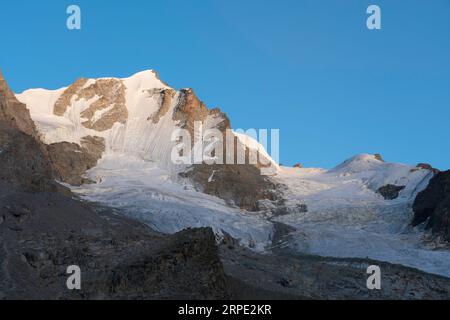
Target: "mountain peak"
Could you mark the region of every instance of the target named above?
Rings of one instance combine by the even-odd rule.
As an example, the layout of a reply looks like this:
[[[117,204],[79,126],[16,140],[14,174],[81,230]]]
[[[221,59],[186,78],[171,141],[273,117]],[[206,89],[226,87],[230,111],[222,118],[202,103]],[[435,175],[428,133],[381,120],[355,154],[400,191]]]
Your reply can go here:
[[[157,72],[152,69],[148,69],[148,70],[141,71],[136,73],[129,77],[122,80],[127,80],[130,84],[139,85],[140,87],[149,88],[169,88],[169,87],[166,83],[161,80]]]
[[[384,163],[378,159],[376,155],[364,153],[361,154],[358,154],[346,160],[342,163],[329,171],[329,172],[342,173],[359,172],[372,169]]]

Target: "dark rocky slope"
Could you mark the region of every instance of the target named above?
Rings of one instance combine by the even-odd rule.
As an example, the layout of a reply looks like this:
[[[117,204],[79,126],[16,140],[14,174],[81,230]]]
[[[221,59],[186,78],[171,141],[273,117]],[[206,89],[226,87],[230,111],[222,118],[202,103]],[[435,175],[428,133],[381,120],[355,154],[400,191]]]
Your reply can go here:
[[[0,180],[5,183],[9,184],[12,188],[34,192],[43,191],[62,192],[68,194],[69,190],[64,188],[55,182],[53,178],[53,167],[48,154],[47,147],[40,141],[38,133],[26,106],[18,101],[8,86],[0,71]]]
[[[413,225],[416,226],[423,223],[426,223],[426,228],[432,230],[433,234],[441,237],[450,243],[450,170],[448,171],[437,173],[431,180],[427,188],[417,195],[413,206],[414,214]]]
[[[353,259],[331,258],[287,252],[280,248],[268,255],[261,255],[240,247],[221,246],[220,253],[226,275],[239,279],[240,284],[254,289],[249,296],[249,290],[239,291],[239,297],[245,299],[259,298],[264,299],[268,295],[262,295],[263,292],[276,292],[270,298],[297,299],[342,299],[375,300],[379,299],[424,300],[429,299],[448,300],[450,296],[450,279],[425,273],[418,270],[398,265],[366,259]],[[366,269],[371,265],[376,265],[381,268],[382,276],[381,290],[368,290],[366,285],[367,277]]]
[[[214,235],[210,229],[198,229],[186,230],[171,236],[157,234],[139,223],[108,213],[99,214],[92,211],[89,206],[55,193],[33,193],[13,192],[3,197],[0,202],[0,233],[2,240],[0,247],[0,299],[171,299],[175,298],[192,299],[222,299],[232,297],[227,285],[227,280],[217,253]],[[67,275],[66,270],[69,265],[78,265],[81,269],[81,290],[68,290],[66,286]]]

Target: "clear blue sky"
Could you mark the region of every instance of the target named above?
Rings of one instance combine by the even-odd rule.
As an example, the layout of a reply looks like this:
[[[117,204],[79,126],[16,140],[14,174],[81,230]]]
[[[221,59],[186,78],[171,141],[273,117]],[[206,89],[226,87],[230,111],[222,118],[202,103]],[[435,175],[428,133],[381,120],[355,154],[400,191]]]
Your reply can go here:
[[[0,10],[0,66],[14,91],[18,92],[31,87],[57,88],[69,84],[79,77],[128,76],[138,71],[151,68],[158,71],[162,79],[175,88],[192,87],[209,107],[219,106],[231,117],[233,128],[279,128],[281,132],[281,163],[290,165],[299,162],[307,166],[332,167],[356,153],[382,153],[386,160],[408,163],[429,162],[441,169],[450,169],[450,0],[367,1],[361,0],[308,1],[220,0],[215,1],[135,0],[122,1],[92,0],[84,1],[16,0],[2,2]],[[78,4],[82,10],[82,31],[66,30],[66,9],[69,4]],[[378,4],[382,11],[382,31],[369,31],[366,27],[366,10],[369,4]]]

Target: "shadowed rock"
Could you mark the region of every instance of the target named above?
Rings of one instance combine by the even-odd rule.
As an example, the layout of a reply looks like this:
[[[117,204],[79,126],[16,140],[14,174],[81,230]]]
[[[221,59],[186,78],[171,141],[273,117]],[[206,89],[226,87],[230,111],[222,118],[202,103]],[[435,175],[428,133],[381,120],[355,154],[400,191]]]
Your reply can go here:
[[[383,196],[386,200],[393,200],[397,198],[398,198],[400,191],[401,191],[406,187],[404,186],[398,186],[390,184],[387,185],[382,187],[380,187],[376,192]]]
[[[435,235],[442,236],[443,239],[450,242],[450,170],[448,171],[438,173],[431,179],[427,188],[418,194],[413,204],[414,216],[412,224],[415,226],[427,222],[426,227],[431,230]]]
[[[74,143],[63,142],[51,144],[47,146],[51,161],[52,161],[55,172],[55,177],[60,181],[74,185],[80,185],[84,183],[89,183],[90,181],[82,177],[86,171],[95,166],[105,150],[104,138],[88,136],[81,139],[81,146]]]

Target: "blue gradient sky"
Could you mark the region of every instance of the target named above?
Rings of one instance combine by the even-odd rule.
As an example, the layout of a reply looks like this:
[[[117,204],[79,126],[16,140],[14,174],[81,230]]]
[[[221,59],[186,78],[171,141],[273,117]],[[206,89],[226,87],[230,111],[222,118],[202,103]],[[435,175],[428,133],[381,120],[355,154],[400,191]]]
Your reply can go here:
[[[14,91],[18,92],[31,87],[58,88],[69,84],[79,77],[128,76],[138,71],[151,68],[158,71],[162,79],[175,88],[192,87],[203,101],[210,107],[220,106],[230,117],[234,128],[281,128],[281,163],[288,165],[300,162],[307,166],[332,167],[356,153],[382,153],[386,160],[412,164],[428,162],[441,169],[450,169],[450,0],[369,1],[359,0],[298,1],[231,0],[205,1],[140,1],[136,0],[120,1],[92,0],[86,1],[16,0],[2,2],[0,10],[0,66]],[[382,10],[382,31],[369,31],[366,27],[366,9],[369,4],[378,4]],[[82,31],[66,30],[66,9],[69,4],[78,4],[82,10]]]

